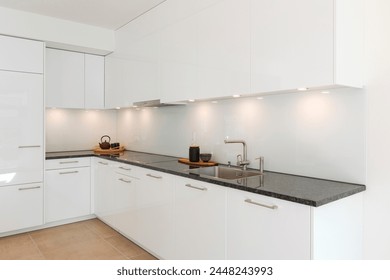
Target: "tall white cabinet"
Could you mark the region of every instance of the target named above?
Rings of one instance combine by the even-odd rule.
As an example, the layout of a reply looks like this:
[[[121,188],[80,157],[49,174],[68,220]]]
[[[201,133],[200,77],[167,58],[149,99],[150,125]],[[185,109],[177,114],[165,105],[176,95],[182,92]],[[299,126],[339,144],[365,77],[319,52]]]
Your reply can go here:
[[[1,221],[0,232],[4,232],[43,224],[43,164],[44,160],[43,131],[44,120],[43,113],[44,104],[43,89],[43,68],[44,44],[41,42],[9,37],[0,36],[0,129],[3,133],[0,148],[0,196],[1,200],[0,213]]]

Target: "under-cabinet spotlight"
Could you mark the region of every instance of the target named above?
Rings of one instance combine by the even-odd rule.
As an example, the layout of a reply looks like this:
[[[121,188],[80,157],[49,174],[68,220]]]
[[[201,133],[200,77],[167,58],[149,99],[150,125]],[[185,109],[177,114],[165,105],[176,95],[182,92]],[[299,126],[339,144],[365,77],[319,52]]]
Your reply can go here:
[[[195,99],[189,99],[188,102],[195,102]]]
[[[115,109],[120,110],[118,109],[122,109],[119,107],[115,107]]]
[[[323,94],[329,94],[331,92],[329,91],[325,90],[320,92]]]
[[[258,97],[255,99],[259,100],[263,100],[265,98],[263,97]]]
[[[297,88],[298,91],[306,91],[309,89],[305,87],[300,87],[302,88]]]
[[[236,94],[232,96],[234,97],[232,98],[238,98],[242,95]]]

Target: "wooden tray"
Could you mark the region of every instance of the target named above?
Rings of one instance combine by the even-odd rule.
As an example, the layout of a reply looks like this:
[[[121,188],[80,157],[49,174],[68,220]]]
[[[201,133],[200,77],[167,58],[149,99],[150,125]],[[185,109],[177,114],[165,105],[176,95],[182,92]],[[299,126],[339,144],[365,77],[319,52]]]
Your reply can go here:
[[[197,162],[192,162],[188,160],[190,159],[184,158],[180,158],[178,161],[178,162],[189,165],[196,166],[201,166],[205,167],[210,166],[214,166],[218,165],[218,163],[211,161],[205,162],[201,161]]]
[[[112,148],[108,149],[101,149],[100,147],[96,147],[93,149],[94,153],[99,154],[107,154],[105,155],[113,154],[117,154],[123,152],[125,150],[124,146],[120,146],[119,148],[113,149]]]

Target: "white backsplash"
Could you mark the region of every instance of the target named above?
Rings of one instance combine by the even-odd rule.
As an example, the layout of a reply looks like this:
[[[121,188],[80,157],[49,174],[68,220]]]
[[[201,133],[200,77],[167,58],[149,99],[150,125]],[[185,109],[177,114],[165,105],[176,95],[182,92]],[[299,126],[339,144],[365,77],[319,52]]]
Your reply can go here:
[[[110,136],[112,141],[117,141],[116,134],[116,117],[117,115],[115,110],[87,110],[65,109],[46,109],[46,152],[62,151],[85,150],[90,150],[99,143],[102,136],[106,134]]]
[[[213,156],[212,160],[224,163],[230,161],[235,165],[236,155],[242,152],[242,144],[224,144],[224,138],[245,140],[248,146],[248,158],[251,162],[250,168],[258,168],[258,162],[254,159],[260,156],[265,156],[265,169],[274,171],[349,182],[365,183],[365,95],[363,90],[351,89],[332,90],[329,94],[312,92],[266,96],[261,100],[254,98],[244,98],[220,101],[216,103],[207,102],[193,103],[186,106],[154,108],[147,108],[139,110],[131,109],[122,109],[118,111],[117,124],[118,139],[127,149],[183,157],[188,157],[188,149],[191,144],[198,144],[202,152],[211,152]]]

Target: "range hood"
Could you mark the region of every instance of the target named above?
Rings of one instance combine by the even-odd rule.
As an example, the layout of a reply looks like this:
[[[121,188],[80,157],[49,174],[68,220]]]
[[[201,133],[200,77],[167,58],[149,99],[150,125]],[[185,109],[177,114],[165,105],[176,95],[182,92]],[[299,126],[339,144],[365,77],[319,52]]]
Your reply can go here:
[[[150,100],[137,102],[133,102],[133,106],[140,107],[160,107],[177,106],[182,106],[187,104],[185,103],[180,102],[168,103],[162,103],[160,99],[156,99],[154,100]]]

